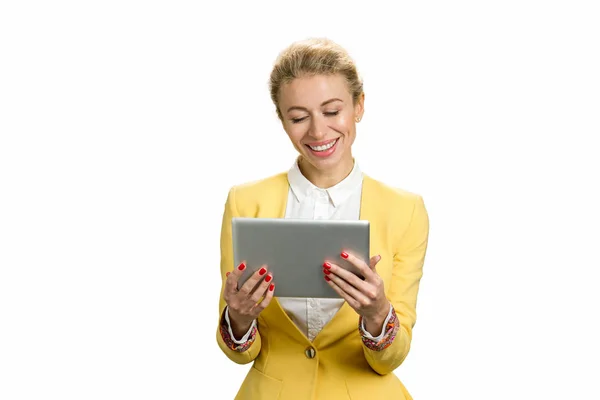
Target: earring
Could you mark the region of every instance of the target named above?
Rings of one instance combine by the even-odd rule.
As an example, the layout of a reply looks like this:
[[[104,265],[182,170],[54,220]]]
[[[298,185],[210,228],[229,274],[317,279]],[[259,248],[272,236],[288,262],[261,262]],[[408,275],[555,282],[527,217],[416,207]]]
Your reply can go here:
[[[355,121],[358,123],[359,121],[360,123],[361,118],[360,117],[356,117]]]

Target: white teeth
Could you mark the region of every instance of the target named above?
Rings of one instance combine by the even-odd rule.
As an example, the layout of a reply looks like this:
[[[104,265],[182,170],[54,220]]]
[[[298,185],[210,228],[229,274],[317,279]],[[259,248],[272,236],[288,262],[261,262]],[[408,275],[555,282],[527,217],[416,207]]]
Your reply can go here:
[[[326,145],[316,146],[308,146],[314,151],[324,151],[330,149],[337,141],[337,139],[333,141]]]

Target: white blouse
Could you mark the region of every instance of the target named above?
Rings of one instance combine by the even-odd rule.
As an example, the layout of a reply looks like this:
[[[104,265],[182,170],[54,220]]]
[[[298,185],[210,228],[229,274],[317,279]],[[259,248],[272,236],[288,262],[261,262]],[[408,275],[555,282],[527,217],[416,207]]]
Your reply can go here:
[[[359,220],[362,185],[362,173],[356,163],[348,176],[336,185],[327,189],[318,188],[302,175],[296,161],[288,172],[289,190],[285,218],[352,220]],[[278,300],[286,313],[311,342],[332,318],[344,303],[344,299],[314,298],[279,298]],[[250,332],[257,322],[254,321],[248,332],[239,340],[234,337],[230,326],[229,333],[233,341],[238,344],[244,343],[248,339]],[[375,338],[365,331],[366,336],[377,341],[381,339],[385,333],[383,328],[391,316],[392,307],[383,325],[381,334]],[[224,317],[229,325],[229,316],[227,310]]]

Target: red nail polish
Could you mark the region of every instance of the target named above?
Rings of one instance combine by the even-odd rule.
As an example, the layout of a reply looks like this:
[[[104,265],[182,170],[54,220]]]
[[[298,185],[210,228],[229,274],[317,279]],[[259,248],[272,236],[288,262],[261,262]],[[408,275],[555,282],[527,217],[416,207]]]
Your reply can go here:
[[[227,272],[226,275],[227,278],[230,274],[230,272]]]
[[[326,281],[330,281],[331,280],[326,274],[324,277]]]
[[[272,291],[274,290],[274,284],[272,284],[269,286],[269,290]]]
[[[272,278],[272,275],[267,275],[265,278],[265,280],[266,282],[270,282]]]
[[[265,274],[267,270],[265,269],[267,268],[262,267],[259,271],[259,275],[261,276]]]
[[[327,275],[331,274],[331,271],[327,269],[324,269],[323,272]]]
[[[330,263],[328,262],[326,262],[323,264],[324,268],[329,269],[332,267]]]
[[[239,270],[241,271],[245,269],[246,267],[245,263],[243,261],[238,267]]]
[[[342,256],[345,260],[346,259],[348,258],[348,254],[346,252],[342,252],[341,254],[341,258]]]

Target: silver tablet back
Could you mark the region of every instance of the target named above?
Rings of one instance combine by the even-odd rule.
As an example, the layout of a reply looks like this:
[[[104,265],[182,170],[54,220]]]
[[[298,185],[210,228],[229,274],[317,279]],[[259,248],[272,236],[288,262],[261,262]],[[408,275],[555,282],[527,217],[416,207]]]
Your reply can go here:
[[[369,258],[369,222],[365,220],[323,220],[289,219],[232,218],[232,234],[234,258],[234,267],[245,261],[247,266],[240,280],[240,286],[265,263],[275,282],[275,297],[300,297],[337,298],[341,297],[324,281],[323,264],[327,259],[359,275],[359,271],[339,254],[346,249],[367,262]]]

